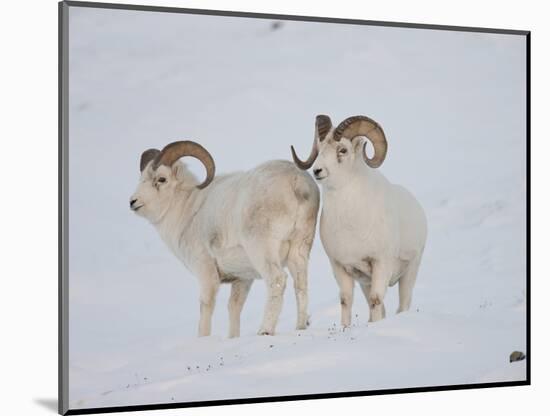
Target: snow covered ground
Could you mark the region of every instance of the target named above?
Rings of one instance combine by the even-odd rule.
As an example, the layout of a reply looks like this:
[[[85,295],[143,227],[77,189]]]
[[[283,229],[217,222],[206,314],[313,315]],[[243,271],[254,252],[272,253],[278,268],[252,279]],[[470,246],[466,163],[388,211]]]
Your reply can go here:
[[[276,28],[270,20],[70,8],[70,244],[69,255],[70,269],[70,408],[81,408],[367,390],[515,380],[525,380],[525,361],[509,364],[508,357],[513,350],[525,350],[526,310],[525,42],[518,36],[296,22],[284,22]],[[338,290],[319,240],[315,241],[310,263],[310,329],[294,331],[295,309],[293,291],[288,289],[276,337],[257,337],[265,295],[262,281],[254,285],[242,315],[242,338],[229,340],[226,308],[229,286],[221,289],[211,337],[197,339],[198,290],[195,278],[169,253],[150,224],[130,212],[127,202],[138,180],[139,156],[144,149],[179,139],[196,139],[212,152],[219,172],[247,169],[268,159],[290,159],[289,144],[294,144],[303,156],[310,150],[315,114],[328,113],[336,123],[349,115],[366,114],[383,124],[389,143],[389,156],[381,169],[390,180],[408,187],[424,205],[429,219],[429,237],[410,312],[397,315],[397,288],[390,289],[387,298],[388,319],[368,325],[368,308],[359,290],[355,295],[353,327],[343,333],[339,325]],[[189,161],[191,168],[202,177],[199,162]]]

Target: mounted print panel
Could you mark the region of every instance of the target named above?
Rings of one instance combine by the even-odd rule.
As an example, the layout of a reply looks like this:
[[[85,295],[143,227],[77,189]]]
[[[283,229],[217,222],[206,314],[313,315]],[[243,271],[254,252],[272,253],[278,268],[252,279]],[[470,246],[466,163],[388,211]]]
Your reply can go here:
[[[350,396],[529,384],[529,32],[255,14],[73,2],[60,2],[60,330],[60,414]]]

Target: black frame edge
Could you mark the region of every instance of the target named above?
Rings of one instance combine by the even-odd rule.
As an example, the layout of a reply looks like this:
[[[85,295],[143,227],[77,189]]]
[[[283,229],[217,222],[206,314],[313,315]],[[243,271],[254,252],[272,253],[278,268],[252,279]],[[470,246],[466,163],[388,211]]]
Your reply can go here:
[[[124,4],[78,1],[68,0],[64,2],[69,6],[93,8],[138,11],[148,11],[157,12],[220,16],[285,20],[328,23],[347,24],[393,27],[436,30],[457,31],[484,33],[519,35],[527,35],[530,31],[508,29],[459,26],[415,23],[396,22],[369,20],[365,20],[346,18],[338,18],[315,16],[291,15],[236,11],[216,10],[185,8],[161,6],[156,6],[132,4]]]
[[[68,47],[68,3],[61,1],[58,5],[58,314],[58,414],[65,415],[69,410],[68,393],[69,387],[68,364],[68,231],[68,200],[67,196],[68,184]]]
[[[61,369],[63,358],[62,350],[63,346],[61,333],[63,313],[61,303],[61,268],[62,258],[61,235],[61,203],[62,199],[61,190],[61,154],[62,150],[61,135],[62,118],[61,93],[62,73],[61,69],[62,65],[62,41],[63,37],[62,22],[62,4],[58,2],[58,219],[57,217],[58,225],[58,409],[58,413],[62,413],[63,402],[62,404],[63,390],[62,369]]]
[[[526,33],[526,229],[527,233],[526,238],[526,254],[527,258],[526,265],[526,353],[527,358],[526,369],[526,378],[529,384],[531,384],[531,32]]]
[[[195,407],[205,407],[259,403],[282,402],[302,400],[360,397],[375,395],[385,395],[409,393],[435,392],[448,391],[455,391],[486,388],[523,386],[530,385],[528,380],[522,381],[466,384],[443,386],[403,388],[353,392],[331,393],[285,396],[276,396],[252,398],[189,402],[142,405],[76,409],[69,410],[66,414],[71,415],[122,412],[152,410],[158,410],[177,409]]]

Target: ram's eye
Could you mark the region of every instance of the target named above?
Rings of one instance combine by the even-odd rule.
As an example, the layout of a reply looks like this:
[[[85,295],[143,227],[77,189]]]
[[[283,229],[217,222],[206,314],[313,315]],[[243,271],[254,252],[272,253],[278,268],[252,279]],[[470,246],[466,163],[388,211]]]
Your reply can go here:
[[[157,180],[157,182],[162,183],[166,182],[166,178],[162,177],[159,177]]]
[[[345,154],[347,153],[347,149],[346,148],[342,148],[338,150],[338,153],[341,154]]]

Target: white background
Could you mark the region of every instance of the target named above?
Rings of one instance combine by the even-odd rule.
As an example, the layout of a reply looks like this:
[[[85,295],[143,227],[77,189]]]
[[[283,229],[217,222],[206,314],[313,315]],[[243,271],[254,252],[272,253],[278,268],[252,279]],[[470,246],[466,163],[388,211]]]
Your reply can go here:
[[[2,251],[3,269],[2,313],[4,330],[2,377],[5,413],[48,414],[57,392],[57,63],[57,4],[52,1],[29,1],[3,10],[2,39],[4,62],[2,66],[2,126],[7,128],[2,135],[3,153],[9,165],[4,169],[6,189],[2,197]],[[546,283],[541,261],[537,262],[537,242],[541,243],[546,223],[536,213],[548,212],[548,200],[536,194],[544,191],[543,169],[545,152],[542,119],[547,82],[543,77],[549,72],[548,62],[542,60],[548,37],[545,14],[527,2],[511,5],[501,2],[461,2],[455,5],[416,1],[410,5],[400,2],[364,6],[342,1],[331,5],[276,1],[264,2],[260,5],[243,1],[163,2],[142,2],[160,5],[353,18],[522,29],[532,30],[533,130],[533,202],[534,236],[532,290],[533,314],[533,386],[529,387],[316,401],[252,405],[235,407],[166,411],[161,414],[220,414],[225,411],[252,414],[259,412],[348,411],[355,414],[380,411],[392,413],[401,410],[416,414],[461,414],[465,412],[515,414],[521,411],[542,412],[543,392],[549,388],[544,376],[548,367],[544,354],[547,346],[544,325],[543,295]]]

